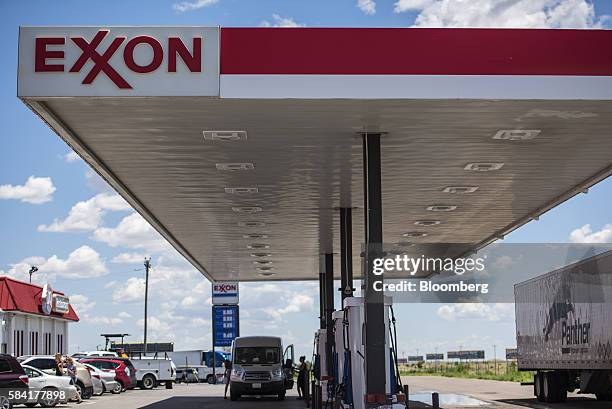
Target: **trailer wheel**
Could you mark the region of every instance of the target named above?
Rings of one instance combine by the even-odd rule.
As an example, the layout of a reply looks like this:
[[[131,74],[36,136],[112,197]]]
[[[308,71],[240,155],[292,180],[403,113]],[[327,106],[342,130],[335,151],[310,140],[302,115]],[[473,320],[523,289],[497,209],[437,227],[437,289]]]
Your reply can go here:
[[[538,401],[543,402],[545,401],[545,397],[543,391],[543,373],[538,371],[534,377],[534,385],[535,397],[536,395]]]
[[[567,399],[567,388],[563,379],[563,374],[559,372],[553,371],[542,373],[542,380],[541,384],[542,386],[541,390],[543,402],[553,403],[562,402]]]

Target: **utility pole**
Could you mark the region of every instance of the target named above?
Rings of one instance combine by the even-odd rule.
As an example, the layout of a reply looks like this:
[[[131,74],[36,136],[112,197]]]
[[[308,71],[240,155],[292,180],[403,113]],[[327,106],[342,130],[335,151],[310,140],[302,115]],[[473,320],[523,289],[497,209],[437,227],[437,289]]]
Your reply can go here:
[[[494,359],[495,373],[497,376],[498,372],[496,358],[496,344],[493,345],[494,353]]]
[[[32,277],[33,273],[37,272],[38,270],[39,269],[35,266],[31,266],[31,269],[29,271],[29,279],[30,285],[32,282]]]
[[[145,272],[145,289],[144,312],[144,343],[143,351],[145,356],[147,353],[147,332],[148,298],[148,289],[149,275],[149,271],[151,267],[151,257],[147,258],[149,259],[145,258],[144,262]]]

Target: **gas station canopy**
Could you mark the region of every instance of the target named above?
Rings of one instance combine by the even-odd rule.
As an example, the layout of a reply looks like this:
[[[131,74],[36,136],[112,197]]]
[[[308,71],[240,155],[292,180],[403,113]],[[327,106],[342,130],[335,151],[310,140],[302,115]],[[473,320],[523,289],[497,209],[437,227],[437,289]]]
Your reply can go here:
[[[297,280],[318,278],[320,254],[339,252],[338,207],[353,208],[353,265],[360,266],[360,245],[364,242],[363,221],[362,133],[382,134],[382,188],[384,240],[402,249],[410,243],[460,243],[475,250],[501,237],[612,174],[612,31],[600,30],[412,29],[221,28],[193,27],[22,27],[20,31],[18,96],[60,136],[206,277],[212,280]]]

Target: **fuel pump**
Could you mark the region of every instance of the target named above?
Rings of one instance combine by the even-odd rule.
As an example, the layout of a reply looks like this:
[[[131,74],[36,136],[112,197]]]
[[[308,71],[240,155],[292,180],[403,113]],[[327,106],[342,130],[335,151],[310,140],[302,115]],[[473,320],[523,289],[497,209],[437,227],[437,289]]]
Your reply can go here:
[[[336,361],[333,369],[336,386],[334,390],[334,396],[324,395],[323,402],[334,402],[334,408],[351,409],[365,409],[365,403],[363,397],[366,392],[364,333],[364,299],[360,297],[345,298],[343,310],[335,311],[333,315],[333,323]],[[391,319],[392,313],[392,301],[391,297],[385,297],[385,328],[384,335],[386,348],[388,352],[385,356],[386,392],[394,397],[394,407],[404,408],[403,395],[397,395],[401,388],[396,360],[397,355],[394,325],[395,317]],[[319,335],[319,350],[323,357],[325,353],[324,343],[325,336]],[[320,362],[326,362],[322,357]],[[328,391],[326,386],[323,390]]]

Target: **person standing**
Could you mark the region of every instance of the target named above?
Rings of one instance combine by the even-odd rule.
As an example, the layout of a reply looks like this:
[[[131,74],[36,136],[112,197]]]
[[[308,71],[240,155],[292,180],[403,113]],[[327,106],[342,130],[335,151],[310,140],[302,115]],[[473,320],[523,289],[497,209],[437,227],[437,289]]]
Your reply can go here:
[[[64,370],[63,372],[64,367],[62,355],[60,353],[56,353],[54,357],[55,357],[55,375],[58,376],[63,376],[64,374]]]
[[[232,364],[230,360],[226,359],[224,362],[225,371],[224,375],[225,387],[224,395],[224,399],[227,399],[227,393],[230,382],[230,380],[232,369]]]
[[[67,359],[67,363],[66,367],[68,374],[71,378],[74,384],[76,385],[77,381],[77,368],[72,357],[68,357]],[[79,404],[83,402],[82,398],[77,388],[77,392],[76,396],[77,400],[77,404]]]
[[[298,399],[306,399],[305,384],[307,381],[307,365],[305,361],[305,356],[301,356],[299,359],[300,364],[298,368],[297,387],[298,395],[299,395]]]

